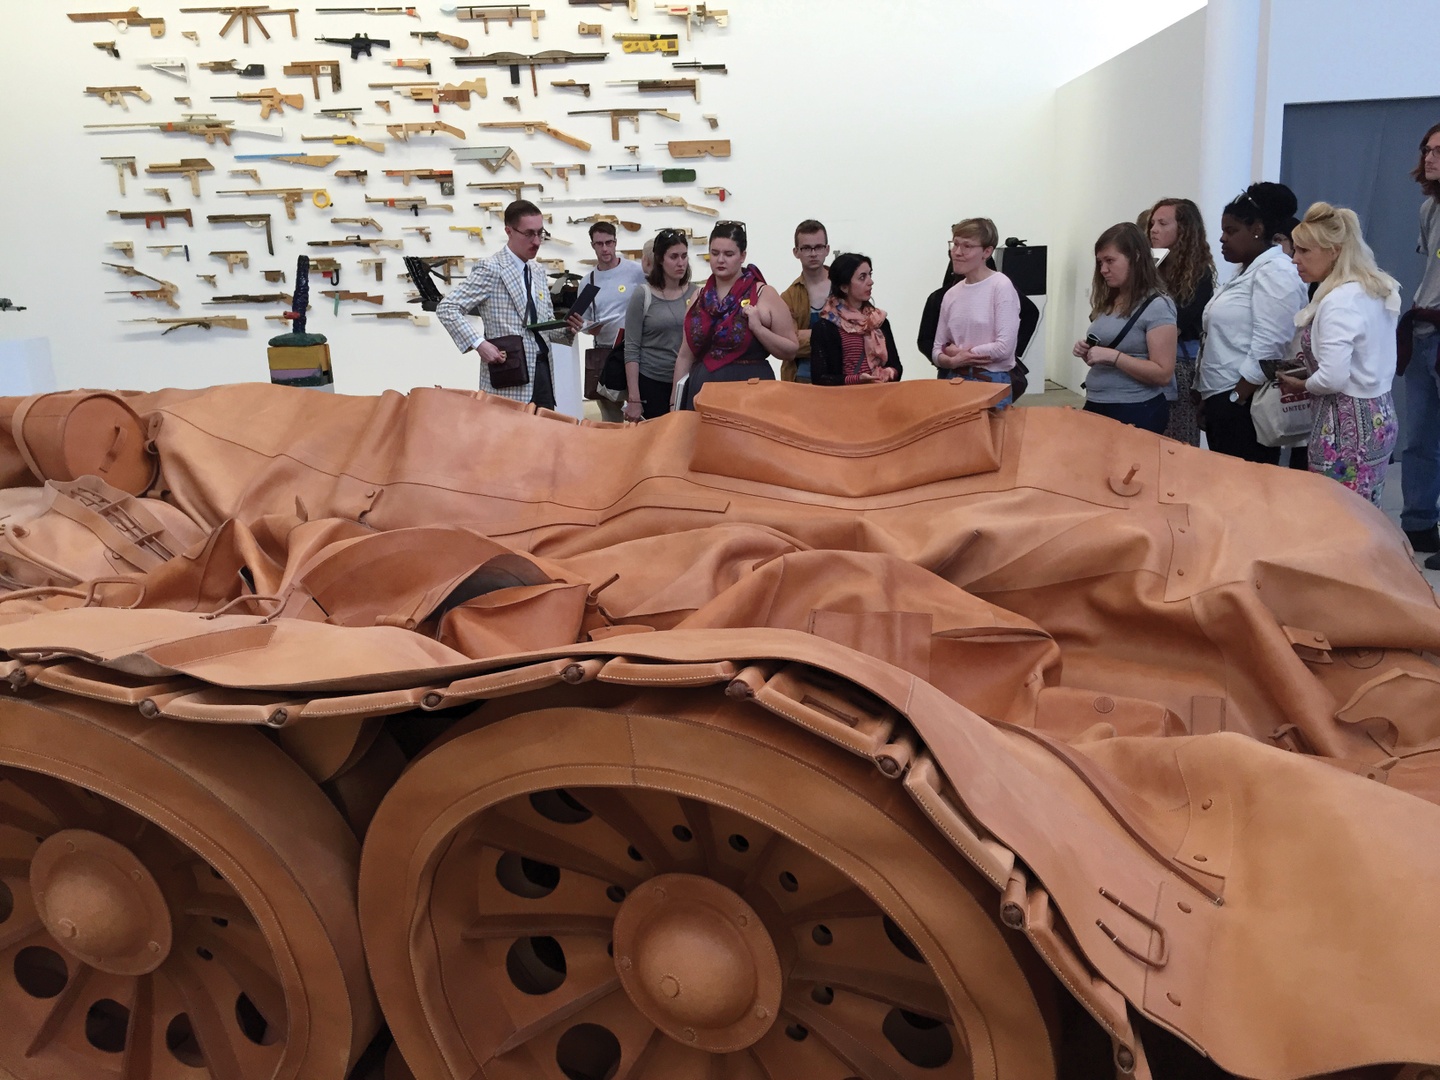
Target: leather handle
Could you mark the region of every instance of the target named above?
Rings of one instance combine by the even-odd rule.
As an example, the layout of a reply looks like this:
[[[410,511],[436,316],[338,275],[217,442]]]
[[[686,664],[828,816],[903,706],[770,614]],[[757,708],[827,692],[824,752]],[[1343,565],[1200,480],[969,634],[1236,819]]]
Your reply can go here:
[[[121,426],[116,425],[113,430],[113,437],[111,445],[101,460],[98,470],[102,477],[107,474],[117,459],[125,444],[126,434]]]

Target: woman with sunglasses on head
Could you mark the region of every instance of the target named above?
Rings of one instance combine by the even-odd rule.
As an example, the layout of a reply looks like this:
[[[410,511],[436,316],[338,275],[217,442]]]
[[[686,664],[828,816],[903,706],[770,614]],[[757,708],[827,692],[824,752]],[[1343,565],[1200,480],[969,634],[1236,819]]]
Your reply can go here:
[[[1391,453],[1398,438],[1398,425],[1391,390],[1397,361],[1396,332],[1401,303],[1398,283],[1378,267],[1354,212],[1317,201],[1292,232],[1293,261],[1303,282],[1319,283],[1314,297],[1294,320],[1302,328],[1300,358],[1308,371],[1278,376],[1283,389],[1293,392],[1308,391],[1315,399],[1314,419],[1309,442],[1309,470],[1329,476],[1379,506]]]
[[[1202,399],[1201,413],[1209,449],[1254,462],[1278,464],[1280,449],[1259,445],[1250,412],[1252,395],[1267,379],[1261,362],[1283,360],[1295,333],[1295,317],[1308,302],[1306,290],[1294,266],[1273,240],[1296,211],[1295,194],[1282,184],[1256,183],[1225,207],[1221,219],[1221,254],[1227,262],[1240,264],[1240,272],[1218,287],[1203,315],[1204,343],[1198,363],[1196,387]]]
[[[793,358],[799,345],[791,314],[778,293],[766,283],[758,268],[744,263],[748,240],[743,222],[718,221],[708,238],[711,275],[691,304],[686,316],[684,339],[677,356],[674,374],[675,388],[689,378],[674,407],[692,410],[695,397],[706,383],[776,378],[767,358],[772,355],[784,360]]]
[[[969,218],[952,226],[951,261],[957,281],[943,296],[930,357],[938,369],[938,378],[1010,384],[1015,363],[1021,308],[1019,296],[1010,279],[988,265],[998,243],[998,230],[989,218]],[[1012,403],[1012,394],[1007,394],[995,407],[1004,408]]]
[[[653,241],[651,264],[646,276],[645,292],[637,292],[627,307],[625,329],[625,370],[627,390],[622,417],[627,421],[656,418],[669,412],[676,357],[683,340],[683,330],[687,304],[697,288],[692,283],[687,235],[675,229],[661,229]]]
[[[855,253],[842,253],[834,258],[829,270],[830,294],[820,311],[811,331],[811,380],[814,384],[834,386],[884,383],[899,380],[902,370],[897,348],[886,313],[870,302],[873,286],[872,265],[869,257]]]
[[[1084,409],[1157,434],[1164,432],[1169,411],[1165,390],[1173,378],[1176,350],[1176,318],[1174,301],[1163,290],[1147,240],[1137,225],[1125,221],[1106,230],[1095,242],[1095,268],[1091,293],[1091,322],[1087,336],[1071,350],[1089,366]]]
[[[1158,268],[1158,275],[1177,307],[1177,352],[1174,382],[1165,394],[1170,402],[1170,415],[1164,435],[1193,446],[1199,446],[1198,399],[1192,396],[1201,337],[1203,312],[1214,292],[1216,270],[1199,209],[1192,200],[1180,198],[1165,198],[1154,204],[1148,215],[1148,235],[1151,248],[1165,250]]]

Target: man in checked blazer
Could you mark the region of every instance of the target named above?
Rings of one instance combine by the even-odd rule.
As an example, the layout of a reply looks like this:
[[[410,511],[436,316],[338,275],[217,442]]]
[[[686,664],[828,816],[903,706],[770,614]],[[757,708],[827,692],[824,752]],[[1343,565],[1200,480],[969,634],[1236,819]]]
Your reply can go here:
[[[516,200],[503,212],[507,246],[496,254],[480,261],[463,281],[438,304],[436,314],[461,352],[475,350],[481,359],[479,388],[483,391],[553,409],[555,402],[548,336],[564,333],[564,329],[545,333],[525,330],[526,325],[555,318],[545,270],[533,261],[543,240],[547,239],[542,212],[530,201]],[[489,368],[504,361],[505,355],[490,339],[514,334],[522,338],[528,379],[524,385],[502,388],[492,386]],[[465,316],[477,314],[482,322],[478,330]]]

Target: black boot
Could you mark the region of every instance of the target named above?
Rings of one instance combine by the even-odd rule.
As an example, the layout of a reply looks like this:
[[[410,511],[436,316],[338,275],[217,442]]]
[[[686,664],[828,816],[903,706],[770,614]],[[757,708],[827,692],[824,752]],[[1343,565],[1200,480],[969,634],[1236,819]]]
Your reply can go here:
[[[1415,552],[1420,553],[1440,552],[1440,526],[1433,526],[1427,529],[1411,531],[1405,529],[1405,534]],[[1429,567],[1435,570],[1440,567]]]

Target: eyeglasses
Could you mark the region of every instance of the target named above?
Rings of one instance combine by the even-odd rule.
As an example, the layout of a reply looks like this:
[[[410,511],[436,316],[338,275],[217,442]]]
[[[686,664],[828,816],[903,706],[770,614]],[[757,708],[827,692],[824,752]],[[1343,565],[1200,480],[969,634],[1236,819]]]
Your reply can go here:
[[[1434,155],[1440,155],[1440,145],[1436,145],[1434,146],[1422,147],[1421,150],[1422,158]]]
[[[963,250],[983,250],[983,245],[964,238],[956,237],[949,242],[951,247]]]
[[[592,247],[596,247],[607,246],[612,247],[616,246],[617,239],[613,237],[607,238],[596,238],[591,241]]]
[[[830,249],[827,243],[826,245],[805,245],[797,247],[796,250],[803,255],[810,255],[822,253]]]
[[[511,229],[517,234],[533,241],[544,242],[552,238],[548,230],[542,228],[538,230],[529,230]]]

